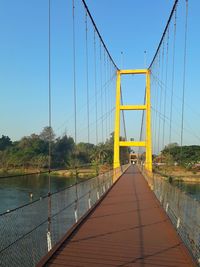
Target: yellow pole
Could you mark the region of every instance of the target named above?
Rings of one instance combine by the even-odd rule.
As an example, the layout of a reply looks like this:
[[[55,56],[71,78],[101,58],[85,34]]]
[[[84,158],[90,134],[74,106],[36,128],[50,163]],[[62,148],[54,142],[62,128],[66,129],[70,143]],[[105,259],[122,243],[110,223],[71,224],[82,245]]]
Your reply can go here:
[[[146,104],[147,108],[146,113],[146,166],[145,166],[147,171],[152,172],[152,148],[151,131],[151,104],[150,87],[150,71],[149,69],[146,75]]]
[[[151,124],[151,109],[150,86],[150,70],[146,69],[142,70],[118,70],[117,72],[116,89],[116,101],[115,120],[114,143],[114,160],[113,164],[114,172],[113,181],[115,182],[117,179],[119,175],[120,159],[120,146],[145,146],[146,148],[146,160],[145,167],[147,171],[152,172],[152,157]],[[120,141],[120,110],[146,110],[146,139],[147,140],[138,142]],[[121,106],[120,102],[121,92],[120,88],[121,84],[119,83],[121,83],[120,79],[122,74],[146,74],[146,101],[145,105],[125,105]]]
[[[114,161],[113,165],[114,169],[120,167],[120,160],[119,147],[120,129],[120,72],[121,71],[117,70],[117,74],[116,89],[116,102],[115,119],[115,123],[114,140]]]

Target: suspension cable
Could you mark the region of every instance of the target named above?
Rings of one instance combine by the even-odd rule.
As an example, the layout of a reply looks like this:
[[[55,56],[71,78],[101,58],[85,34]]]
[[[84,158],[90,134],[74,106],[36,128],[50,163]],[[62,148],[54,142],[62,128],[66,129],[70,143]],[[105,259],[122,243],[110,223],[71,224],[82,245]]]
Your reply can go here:
[[[168,62],[169,46],[169,29],[168,27],[167,33],[167,37],[166,52],[166,69],[165,78],[164,97],[164,114],[163,129],[162,146],[164,149],[165,137],[165,124],[166,108],[166,98],[167,92],[168,76]]]
[[[157,128],[156,130],[157,126],[157,121],[158,115],[158,111],[156,111],[155,120],[155,143],[157,139]],[[159,89],[158,91],[159,85],[157,81],[157,89],[156,102],[155,107],[156,105],[156,110],[158,110],[159,95]],[[157,62],[158,68],[158,78],[160,74],[160,52],[159,50],[158,60],[158,64]]]
[[[105,52],[105,48],[104,51],[104,66],[103,64],[104,68],[104,82],[105,80],[104,85],[104,95],[105,93],[104,97],[105,105],[104,104],[105,113],[107,113],[107,81],[106,66],[106,61]],[[107,123],[107,119],[105,122],[105,141],[108,135],[107,130],[108,129],[107,126],[108,126]]]
[[[182,99],[182,112],[181,129],[181,147],[182,149],[183,139],[183,135],[184,119],[184,112],[185,96],[185,88],[186,72],[186,64],[187,48],[187,36],[188,20],[188,0],[186,0],[186,6],[185,23],[185,28],[184,45],[184,59],[183,76],[183,82]]]
[[[98,113],[97,98],[97,69],[96,54],[96,31],[94,28],[94,75],[95,91],[95,112],[96,128],[96,146],[98,143],[98,126],[97,122],[98,118]]]
[[[157,82],[155,78],[154,77],[153,72],[155,72],[157,67],[157,63],[158,59],[156,59],[156,60],[153,66],[152,65],[151,74],[151,83],[155,82],[153,83],[155,83],[155,87],[156,87],[156,82]],[[154,112],[154,115],[152,117],[152,124],[153,128],[152,134],[153,140],[155,137],[155,132],[156,116],[156,112]],[[154,97],[151,99],[154,100],[152,106],[156,106],[157,95],[157,91],[156,88],[155,88],[154,93]],[[155,145],[154,145],[155,143],[154,142],[152,143],[153,147],[153,151],[155,154]],[[151,86],[152,88],[152,85]]]
[[[109,110],[111,110],[112,106],[112,89],[111,91],[112,83],[112,70],[111,66],[112,62],[110,60],[108,63],[109,76],[109,80],[111,81],[109,85]],[[111,134],[112,130],[112,114],[109,115],[111,115],[109,121],[109,134]]]
[[[88,130],[87,128],[88,136],[88,144],[90,141],[90,134],[89,119],[90,119],[89,116],[89,89],[88,72],[88,33],[87,16],[87,12],[85,12],[85,34],[86,50],[86,83],[87,99],[87,126]]]
[[[74,0],[72,0],[72,17],[73,23],[72,21],[73,33],[73,77],[74,85],[73,83],[74,89],[74,126],[75,146],[77,143],[77,109],[76,88],[76,51],[75,28],[75,5]],[[78,212],[78,191],[77,187],[78,181],[77,160],[77,147],[75,147],[74,163],[75,167],[75,177],[76,181],[75,192],[76,198],[75,203],[76,203],[74,208],[75,210],[75,214],[79,213]],[[78,219],[78,214],[77,217]]]
[[[124,110],[122,110],[122,115],[123,125],[124,131],[125,139],[127,142],[127,135],[126,128],[125,119]],[[123,100],[122,89],[120,85],[120,88],[121,102],[123,106]]]
[[[101,42],[99,42],[100,54],[99,53],[100,59],[100,79],[101,95],[101,118],[102,116],[101,125],[101,129],[102,141],[103,143],[103,88],[102,73],[102,55],[101,46]]]
[[[172,80],[171,91],[171,95],[170,112],[170,121],[169,138],[169,144],[171,143],[171,139],[172,125],[173,108],[173,102],[174,86],[174,81],[175,65],[175,57],[176,41],[176,23],[177,23],[176,21],[177,17],[176,10],[175,8],[174,27],[174,33],[173,44],[173,48],[172,65]]]
[[[73,7],[72,8],[73,24],[73,79],[74,85],[73,83],[74,95],[74,129],[75,145],[77,142],[77,111],[76,104],[77,106],[76,99],[76,53],[75,44],[76,46],[75,39],[75,7],[74,0],[72,0]]]
[[[107,111],[109,112],[110,95],[110,82],[107,87],[108,92],[107,95]],[[107,54],[106,66],[107,76],[107,80],[110,81],[109,68],[109,58]],[[110,115],[108,118],[108,137],[109,137],[111,132],[110,129],[111,129],[110,124]]]
[[[48,170],[49,168],[48,175],[48,230],[47,234],[48,246],[48,250],[52,249],[51,248],[51,154],[52,136],[52,132],[51,109],[51,0],[49,0],[48,5],[48,49],[48,87],[49,107],[48,115],[49,117],[49,149],[48,154],[49,152],[48,159]]]
[[[142,114],[141,128],[140,131],[140,141],[142,141],[143,130],[144,120],[144,114],[145,114],[143,109]],[[145,86],[144,100],[143,102],[145,106],[146,94],[146,88]],[[138,157],[139,159],[139,154],[141,154],[141,147],[139,147],[138,152]]]
[[[164,40],[163,38],[162,51],[162,56],[161,71],[161,79],[163,85],[163,77],[164,61],[164,47],[165,45]],[[160,150],[160,140],[161,124],[161,119],[159,115],[159,117],[158,136],[158,153]],[[162,113],[162,95],[163,87],[161,84],[160,89],[160,95],[159,108],[159,112]]]

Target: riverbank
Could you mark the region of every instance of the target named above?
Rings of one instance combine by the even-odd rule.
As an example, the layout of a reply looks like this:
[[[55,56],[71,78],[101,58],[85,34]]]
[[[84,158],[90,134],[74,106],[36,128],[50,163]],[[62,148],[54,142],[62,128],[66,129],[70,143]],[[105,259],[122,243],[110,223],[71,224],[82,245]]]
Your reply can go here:
[[[35,174],[37,173],[39,174],[44,172],[48,170],[29,169],[10,169],[8,170],[0,169],[0,177],[10,176],[31,174]]]
[[[15,170],[11,170],[5,171],[0,170],[0,177],[8,177],[24,175],[29,175],[33,174],[34,175],[38,175],[42,174],[44,175],[48,175],[48,170],[44,170],[30,169],[26,170],[19,169]],[[76,170],[74,169],[67,170],[67,169],[65,170],[55,170],[51,171],[51,176],[57,176],[58,178],[60,177],[71,178],[76,177]],[[77,173],[79,178],[91,178],[96,176],[94,171],[95,170],[91,169],[80,170],[78,168]]]
[[[177,182],[200,183],[200,173],[199,171],[189,170],[179,166],[159,166],[159,169],[157,166],[154,170],[154,172],[160,176],[164,177],[164,178],[169,180],[171,182]]]
[[[60,170],[52,171],[51,174],[56,176],[69,177],[74,177],[76,176],[76,172],[77,170],[78,177],[81,178],[92,178],[96,176],[97,176],[97,171],[94,165],[89,167],[83,167],[75,169],[70,169]],[[98,173],[101,174],[109,171],[111,167],[108,165],[101,165],[100,167],[99,165]]]
[[[69,178],[76,177],[76,170],[74,169],[66,170],[68,169],[64,170],[52,171],[51,174],[53,176],[64,177]],[[78,177],[81,178],[92,178],[96,176],[96,175],[93,169],[86,169],[82,170],[84,169],[79,170],[78,168],[77,173]]]
[[[95,167],[96,166],[89,166],[85,167],[81,167],[76,169],[72,169],[52,170],[51,172],[51,176],[63,177],[70,178],[76,177],[77,174],[78,176],[78,178],[84,178],[86,179],[95,177],[97,175],[97,171]],[[0,177],[15,176],[21,175],[40,174],[48,175],[48,170],[46,169],[40,169],[40,170],[32,168],[24,169],[20,168],[18,169],[12,169],[6,170],[0,169]],[[106,172],[110,170],[110,166],[106,165],[100,165],[98,171],[101,174]]]

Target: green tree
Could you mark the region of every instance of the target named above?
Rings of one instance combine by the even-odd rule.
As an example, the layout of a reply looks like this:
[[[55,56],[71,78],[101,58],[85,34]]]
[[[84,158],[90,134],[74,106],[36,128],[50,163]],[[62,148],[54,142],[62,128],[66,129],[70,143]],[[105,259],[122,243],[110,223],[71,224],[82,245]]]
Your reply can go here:
[[[198,162],[200,162],[200,146],[195,145],[187,146],[182,146],[182,147],[175,143],[174,145],[169,144],[171,145],[166,146],[162,152],[162,153],[166,158],[170,158],[171,161],[179,163],[181,165],[186,166],[190,165],[191,166]]]
[[[69,162],[75,148],[75,144],[73,138],[71,137],[67,137],[67,135],[65,135],[61,138],[57,138],[54,145],[52,155],[53,153],[53,162],[54,167],[64,167],[70,164]]]
[[[0,139],[0,150],[2,151],[11,146],[12,146],[12,142],[10,138],[7,136],[2,135],[2,137]]]
[[[91,162],[91,157],[92,159],[93,152],[95,148],[95,145],[93,144],[81,142],[77,144],[76,149],[77,157],[82,165],[85,164],[87,164]]]
[[[45,126],[39,136],[41,140],[46,141],[44,142],[54,141],[55,137],[55,134],[52,128],[53,127],[46,126],[46,128]]]

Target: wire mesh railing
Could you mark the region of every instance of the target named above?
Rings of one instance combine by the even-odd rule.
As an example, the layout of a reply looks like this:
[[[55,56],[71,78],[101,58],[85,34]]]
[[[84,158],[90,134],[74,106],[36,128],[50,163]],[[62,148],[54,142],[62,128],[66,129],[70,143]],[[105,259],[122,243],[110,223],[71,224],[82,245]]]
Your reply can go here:
[[[175,186],[166,181],[164,177],[161,177],[153,173],[148,173],[143,167],[139,166],[140,169],[148,183],[150,187],[154,192],[157,198],[166,212],[178,233],[190,252],[193,256],[197,263],[200,265],[200,203]]]
[[[0,267],[19,266],[27,267],[32,266],[36,266],[39,261],[46,255],[51,248],[53,248],[80,218],[105,194],[112,185],[114,175],[119,177],[126,169],[128,164],[117,169],[106,172],[95,177],[73,185],[68,187],[63,190],[54,193],[49,196],[42,197],[40,199],[11,211],[0,215]],[[48,216],[48,209],[49,197],[51,198],[51,217]]]

